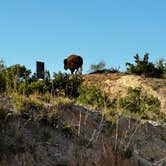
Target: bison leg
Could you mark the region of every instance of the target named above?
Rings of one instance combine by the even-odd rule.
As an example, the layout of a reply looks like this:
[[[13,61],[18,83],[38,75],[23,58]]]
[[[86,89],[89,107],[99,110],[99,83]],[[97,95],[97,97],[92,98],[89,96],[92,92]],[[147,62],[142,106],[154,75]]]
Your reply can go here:
[[[73,74],[75,69],[71,69],[71,74]]]
[[[82,66],[78,68],[77,71],[78,72],[79,70],[79,74],[82,74]]]

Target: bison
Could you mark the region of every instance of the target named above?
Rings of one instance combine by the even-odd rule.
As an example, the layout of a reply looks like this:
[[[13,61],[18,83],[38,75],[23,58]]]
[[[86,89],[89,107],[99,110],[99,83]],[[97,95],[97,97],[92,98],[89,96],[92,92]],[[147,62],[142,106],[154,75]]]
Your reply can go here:
[[[79,67],[82,74],[82,69],[83,61],[82,57],[77,55],[71,55],[66,59],[64,59],[64,68],[65,70],[70,69],[71,73],[72,75],[76,69],[76,73],[79,69]]]

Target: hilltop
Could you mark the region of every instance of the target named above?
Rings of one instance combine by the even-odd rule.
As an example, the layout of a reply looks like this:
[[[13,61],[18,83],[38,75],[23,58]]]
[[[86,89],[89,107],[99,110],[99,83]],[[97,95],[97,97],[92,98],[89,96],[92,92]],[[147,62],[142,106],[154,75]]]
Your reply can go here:
[[[0,165],[8,165],[15,166],[20,165],[27,166],[44,165],[53,166],[73,166],[77,165],[82,166],[117,166],[125,166],[132,165],[136,166],[151,165],[166,165],[166,160],[165,156],[166,152],[166,127],[165,123],[166,105],[166,79],[146,78],[140,76],[130,75],[122,73],[105,73],[101,74],[88,74],[82,76],[84,80],[83,84],[89,87],[96,86],[99,88],[102,94],[107,95],[111,102],[109,107],[95,110],[94,107],[90,107],[83,104],[78,104],[76,100],[63,97],[50,97],[47,93],[47,96],[41,96],[37,94],[33,94],[27,97],[17,94],[13,96],[0,95],[0,126],[1,130],[0,145]],[[126,101],[130,95],[128,91],[131,88],[132,95],[138,92],[141,101],[141,97],[150,100],[149,109],[145,112],[146,118],[142,119],[141,114],[128,114],[118,110],[123,110],[121,103],[115,104],[118,101]],[[158,99],[160,104],[160,109],[161,115],[157,112],[156,103],[158,104]],[[147,104],[142,100],[141,104],[145,107]],[[155,110],[154,112],[150,112],[150,109]]]
[[[102,91],[106,92],[109,96],[111,100],[112,100],[119,96],[125,96],[127,91],[128,87],[136,88],[140,87],[145,93],[148,93],[148,95],[152,95],[156,97],[160,100],[161,104],[161,111],[164,113],[166,113],[166,79],[154,78],[147,78],[142,76],[132,75],[121,73],[108,73],[102,74],[104,73],[100,74],[90,74],[84,75],[85,83],[86,85],[91,86],[95,85],[96,86]]]

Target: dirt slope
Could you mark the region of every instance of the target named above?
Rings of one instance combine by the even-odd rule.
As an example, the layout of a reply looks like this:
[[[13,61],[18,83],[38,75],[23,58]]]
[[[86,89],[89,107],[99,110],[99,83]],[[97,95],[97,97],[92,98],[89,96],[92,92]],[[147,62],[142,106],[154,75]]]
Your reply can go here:
[[[0,141],[0,164],[3,166],[67,166],[131,166],[129,165],[140,166],[162,165],[166,164],[165,160],[166,148],[166,126],[154,126],[150,124],[143,124],[136,120],[128,119],[123,117],[117,116],[117,125],[110,122],[105,121],[103,116],[99,113],[90,111],[81,106],[71,104],[59,107],[58,112],[58,116],[59,118],[54,125],[48,123],[47,119],[43,119],[37,122],[30,119],[22,115],[14,118],[11,118],[9,122],[5,124],[5,128],[1,134]],[[70,127],[66,130],[63,126],[69,123]],[[47,109],[52,109],[55,105],[50,105]],[[80,124],[80,134],[78,131],[79,122]],[[38,114],[43,111],[45,110],[39,110]],[[3,103],[5,100],[3,97]]]
[[[29,117],[22,114],[18,116],[14,116],[10,117],[14,110],[12,99],[4,96],[0,97],[1,108],[9,113],[4,122],[6,124],[0,134],[0,166],[81,166],[151,166],[166,165],[166,126],[164,125],[155,126],[148,123],[143,123],[134,119],[128,119],[121,116],[115,115],[115,123],[106,121],[104,116],[99,112],[93,112],[81,106],[74,103],[61,105],[57,110],[57,118],[53,124],[44,118],[39,121],[35,121]],[[119,95],[124,96],[128,86],[137,87],[141,86],[145,91],[158,97],[162,104],[162,111],[165,112],[166,80],[156,79],[149,79],[136,76],[121,74],[102,74],[84,75],[85,83],[91,85],[97,85],[110,95],[110,100]],[[39,115],[44,111],[54,110],[55,106],[53,103],[48,103],[43,110],[29,110],[29,112],[35,111]]]

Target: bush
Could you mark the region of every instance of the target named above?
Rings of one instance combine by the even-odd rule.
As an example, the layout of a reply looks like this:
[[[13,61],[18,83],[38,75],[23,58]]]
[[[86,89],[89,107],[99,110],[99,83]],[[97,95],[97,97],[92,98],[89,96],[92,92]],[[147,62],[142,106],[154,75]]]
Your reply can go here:
[[[78,90],[79,86],[83,83],[83,80],[81,76],[79,75],[71,75],[71,76],[65,73],[64,74],[60,72],[58,74],[54,73],[53,85],[54,93],[54,94],[59,95],[64,95],[71,98],[75,98],[79,96],[79,94]]]
[[[63,90],[64,92],[64,90],[69,79],[69,75],[68,74],[59,72],[60,73],[54,73],[53,78],[53,86],[54,92],[56,95],[56,91],[59,95]]]
[[[128,95],[125,97],[119,99],[119,103],[120,107],[125,109],[126,110],[130,112],[141,112],[141,98],[140,100],[141,94],[141,90],[140,88],[132,89],[134,88],[129,88],[128,91]]]
[[[27,96],[32,93],[32,89],[30,88],[29,84],[25,82],[21,82],[19,85],[18,89],[18,93],[22,95],[27,95]]]
[[[29,75],[30,77],[31,70],[27,69],[26,67],[19,64],[14,64],[16,65],[13,65],[5,69],[5,73],[6,87],[7,92],[17,92],[18,89],[21,82],[28,82],[30,78]]]
[[[36,92],[40,94],[44,94],[45,93],[48,91],[50,91],[50,86],[46,85],[46,84],[45,80],[38,80],[34,82],[32,82],[32,83],[28,85],[28,91],[29,93]]]
[[[151,95],[150,96],[142,92],[140,88],[135,88],[135,89],[130,87],[128,90],[128,95],[125,97],[119,99],[119,104],[120,108],[122,108],[126,113],[126,111],[131,113],[135,113],[139,115],[143,118],[151,118],[147,116],[149,112],[156,114],[154,115],[159,115],[160,113],[160,104],[159,99]]]
[[[65,88],[65,95],[70,98],[75,98],[79,96],[79,90],[78,90],[81,85],[82,85],[83,81],[82,77],[79,75],[73,75],[68,81]]]
[[[65,96],[71,98],[75,98],[79,96],[78,88],[80,87],[83,82],[81,75],[67,75],[69,74],[59,72],[58,74],[54,73],[53,79],[52,81],[48,79],[42,80],[34,80],[30,82],[22,81],[17,84],[17,92],[22,95],[26,95],[29,96],[30,94],[37,93],[41,95],[50,94],[51,94],[52,97],[53,95],[60,96]],[[44,96],[50,98],[50,96],[48,95]],[[49,98],[48,100],[50,100]]]
[[[82,86],[79,89],[79,93],[80,93],[79,97],[77,99],[78,102],[87,106],[90,106],[94,108],[95,109],[101,109],[105,107],[109,107],[110,105],[110,101],[107,95],[106,94],[102,95],[101,91],[94,86],[90,87]]]
[[[146,77],[154,77],[159,78],[163,77],[164,69],[159,66],[155,67],[155,65],[151,62],[149,62],[149,55],[147,52],[144,56],[143,60],[140,60],[139,56],[137,53],[135,57],[134,55],[135,63],[136,63],[135,65],[127,62],[126,64],[127,68],[127,70],[130,74],[131,73],[139,75],[144,75]]]

